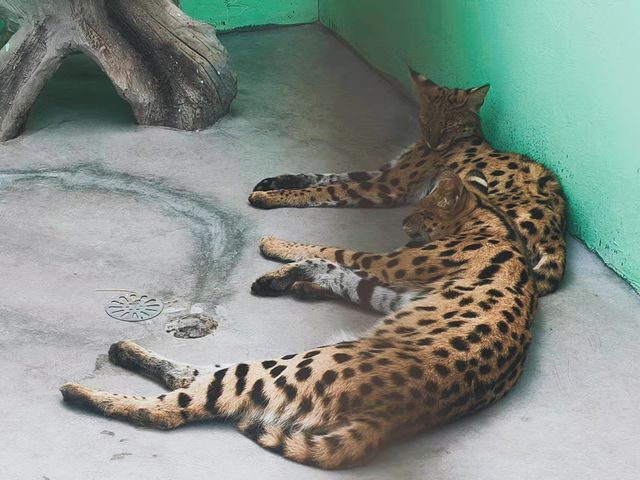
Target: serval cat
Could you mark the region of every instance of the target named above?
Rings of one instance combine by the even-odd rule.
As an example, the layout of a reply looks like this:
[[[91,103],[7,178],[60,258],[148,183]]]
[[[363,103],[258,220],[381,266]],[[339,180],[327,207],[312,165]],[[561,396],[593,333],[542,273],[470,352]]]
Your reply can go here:
[[[524,239],[540,297],[553,292],[559,287],[565,268],[565,244],[566,204],[560,184],[554,175],[545,167],[518,153],[502,152],[492,147],[483,136],[479,112],[489,88],[488,85],[469,89],[451,89],[439,86],[424,76],[412,71],[412,77],[419,100],[422,139],[411,146],[397,158],[378,170],[340,174],[289,174],[265,179],[258,183],[248,201],[258,208],[296,207],[387,207],[413,202],[421,198],[430,188],[436,175],[445,168],[464,176],[474,169],[482,171],[488,180],[489,195],[494,205],[512,218],[517,230]]]
[[[110,393],[71,383],[60,387],[64,400],[136,424],[170,430],[191,421],[226,419],[236,422],[238,429],[258,444],[296,462],[329,469],[344,468],[363,463],[386,442],[411,435],[490,405],[508,393],[520,376],[531,339],[531,327],[537,296],[524,244],[511,218],[491,203],[494,196],[487,196],[486,179],[480,171],[470,171],[464,179],[447,169],[438,176],[431,192],[422,199],[403,225],[413,242],[390,253],[378,254],[288,242],[266,237],[260,248],[269,257],[291,262],[257,279],[252,288],[257,295],[297,294],[315,297],[339,297],[378,310],[386,315],[361,338],[274,358],[235,364],[226,368],[201,369],[168,360],[129,341],[114,343],[108,352],[113,363],[152,377],[172,391],[151,398]]]

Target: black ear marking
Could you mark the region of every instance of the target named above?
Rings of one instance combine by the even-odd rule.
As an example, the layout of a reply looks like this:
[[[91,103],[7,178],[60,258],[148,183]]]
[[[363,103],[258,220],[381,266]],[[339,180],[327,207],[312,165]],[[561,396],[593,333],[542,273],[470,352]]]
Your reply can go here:
[[[483,193],[484,194],[488,194],[488,183],[484,174],[480,170],[474,169],[467,174],[466,179],[467,183]]]

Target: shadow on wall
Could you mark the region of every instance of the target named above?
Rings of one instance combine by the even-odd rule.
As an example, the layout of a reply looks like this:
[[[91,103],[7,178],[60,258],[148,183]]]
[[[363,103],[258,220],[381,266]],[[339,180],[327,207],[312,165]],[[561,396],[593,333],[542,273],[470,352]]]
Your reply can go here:
[[[108,125],[112,126],[117,125],[129,127],[136,124],[131,108],[125,100],[120,97],[110,80],[97,64],[88,57],[82,54],[73,54],[67,57],[55,74],[46,83],[31,111],[26,127],[26,133],[59,126],[71,120],[78,121],[92,129],[96,129]]]

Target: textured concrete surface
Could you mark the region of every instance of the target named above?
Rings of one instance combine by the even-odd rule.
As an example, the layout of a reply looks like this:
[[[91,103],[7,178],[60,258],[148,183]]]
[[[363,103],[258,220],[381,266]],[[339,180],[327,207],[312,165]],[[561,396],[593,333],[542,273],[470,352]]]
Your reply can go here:
[[[483,412],[384,450],[368,467],[331,473],[297,465],[265,451],[227,426],[207,423],[165,432],[139,428],[65,407],[57,390],[62,382],[73,379],[114,391],[145,394],[161,393],[153,383],[110,365],[104,357],[110,343],[127,337],[171,357],[197,363],[229,362],[285,354],[322,343],[342,330],[358,333],[370,325],[377,316],[335,302],[307,303],[287,298],[260,299],[249,294],[250,281],[276,265],[258,256],[257,241],[265,233],[298,240],[376,250],[390,249],[405,241],[399,224],[408,209],[368,210],[254,210],[245,202],[252,185],[265,176],[288,171],[331,171],[378,166],[416,137],[415,107],[319,26],[309,26],[222,36],[238,68],[240,90],[231,115],[206,132],[192,133],[134,126],[128,107],[87,59],[75,56],[49,84],[32,115],[25,135],[0,147],[0,473],[2,479],[269,479],[386,478],[409,479],[634,479],[640,466],[637,441],[640,424],[640,380],[637,369],[640,298],[574,239],[569,242],[569,268],[562,290],[540,302],[531,354],[521,382],[507,398]],[[158,295],[186,309],[195,302],[216,313],[220,324],[214,335],[192,340],[176,339],[163,331],[168,314],[135,325],[109,319],[102,309],[114,292],[96,292],[97,288],[127,288]]]

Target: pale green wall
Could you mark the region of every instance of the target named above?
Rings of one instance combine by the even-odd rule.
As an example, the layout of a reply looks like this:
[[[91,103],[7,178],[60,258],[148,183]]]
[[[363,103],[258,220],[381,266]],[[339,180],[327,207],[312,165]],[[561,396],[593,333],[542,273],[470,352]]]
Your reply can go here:
[[[475,86],[490,82],[491,90],[482,113],[487,137],[499,148],[527,153],[548,166],[559,175],[568,197],[570,206],[570,229],[636,288],[640,288],[640,56],[636,50],[640,42],[640,2],[632,0],[384,0],[320,0],[320,20],[347,40],[376,67],[398,78],[409,88],[406,70],[408,64],[448,86]]]
[[[180,5],[187,14],[195,18],[211,23],[218,31],[227,31],[240,28],[268,25],[278,25],[316,22],[318,15],[318,0],[181,0]]]

